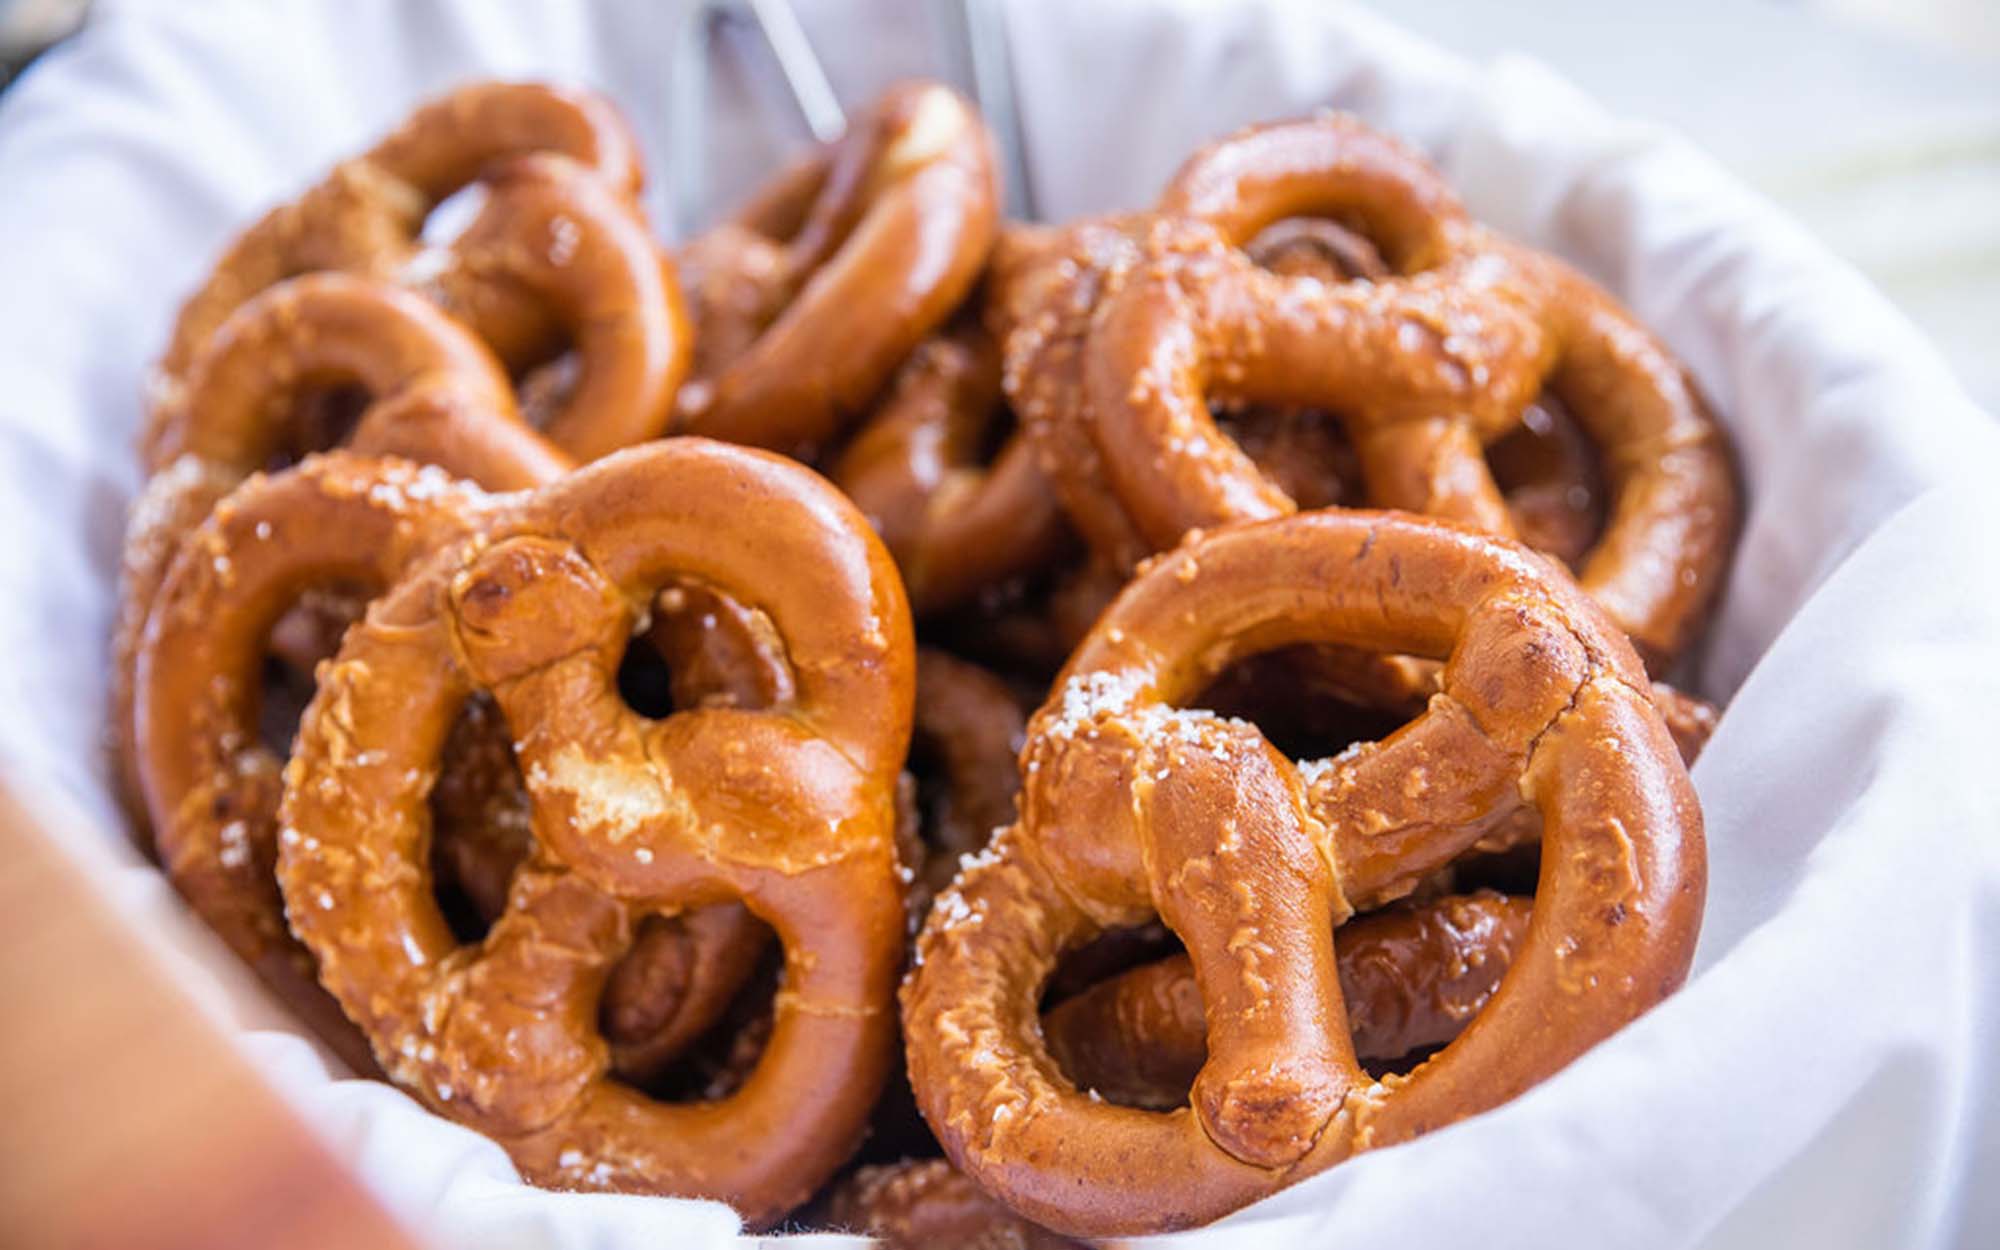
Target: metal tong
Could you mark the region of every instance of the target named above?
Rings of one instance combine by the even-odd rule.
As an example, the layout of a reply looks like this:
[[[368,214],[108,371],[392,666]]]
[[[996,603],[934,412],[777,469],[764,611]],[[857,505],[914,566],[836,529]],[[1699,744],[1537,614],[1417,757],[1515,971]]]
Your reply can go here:
[[[712,196],[708,171],[709,104],[712,60],[717,42],[728,28],[746,26],[753,30],[807,131],[819,143],[830,143],[846,131],[847,117],[790,0],[693,0],[677,32],[669,60],[669,207],[678,237],[687,238],[706,222]],[[1035,216],[1033,189],[1028,176],[1002,0],[935,0],[933,8],[945,47],[946,75],[970,94],[993,132],[1004,177],[1008,215],[1027,220]]]

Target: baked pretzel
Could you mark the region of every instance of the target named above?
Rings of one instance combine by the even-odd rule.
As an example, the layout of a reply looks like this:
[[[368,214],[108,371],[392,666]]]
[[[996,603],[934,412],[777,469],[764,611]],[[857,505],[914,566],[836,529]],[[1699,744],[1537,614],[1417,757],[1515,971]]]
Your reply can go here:
[[[686,438],[616,454],[490,512],[471,537],[438,553],[373,605],[323,674],[287,771],[278,872],[293,930],[318,958],[321,979],[370,1038],[382,1067],[429,1106],[499,1139],[527,1178],[542,1185],[721,1197],[759,1223],[804,1200],[854,1147],[894,1050],[890,995],[901,960],[902,898],[890,828],[891,791],[910,731],[912,647],[907,605],[887,554],[852,507],[809,471],[774,456]],[[594,1025],[598,994],[640,917],[668,908],[739,899],[777,931],[788,956],[771,1037],[749,1079],[728,1099],[696,1106],[661,1104],[606,1078],[607,1050]],[[461,946],[444,923],[422,873],[425,799],[456,707],[480,689],[492,693],[513,732],[534,810],[535,851],[514,876],[507,907],[478,946]],[[798,675],[795,699],[766,711],[710,707],[647,722],[622,703],[614,676],[641,609],[669,578],[693,579],[767,613]]]
[[[269,480],[258,479],[224,500],[191,539],[158,593],[155,619],[137,651],[136,697],[123,724],[134,737],[134,785],[141,785],[161,860],[191,905],[357,1071],[373,1070],[367,1046],[319,991],[306,955],[285,930],[273,874],[279,757],[264,746],[258,728],[264,696],[261,663],[270,631],[292,622],[323,623],[320,615],[292,610],[317,587],[339,582],[357,604],[386,588],[413,558],[462,529],[487,500],[441,473],[332,453]],[[719,904],[674,917],[651,917],[605,993],[605,1024],[621,1076],[649,1079],[719,1017],[766,945],[762,929],[737,905]],[[513,874],[530,847],[528,807],[506,725],[488,700],[470,700],[448,738],[432,799],[435,868],[440,881],[463,892],[477,917],[499,915]],[[735,650],[721,656],[705,636],[655,633],[651,638],[686,684],[686,706],[698,705],[708,691],[738,693],[765,671]],[[306,670],[338,648],[338,635],[302,642],[292,659]],[[349,608],[335,615],[343,624],[359,613]]]
[[[382,283],[340,274],[316,274],[273,285],[236,309],[208,338],[208,349],[192,363],[178,415],[154,431],[159,465],[131,510],[124,549],[120,614],[114,633],[112,717],[114,755],[124,794],[138,807],[131,727],[132,675],[140,640],[166,570],[185,538],[225,496],[256,471],[306,450],[292,421],[302,395],[347,386],[365,391],[367,402],[345,443],[358,450],[428,460],[491,489],[515,489],[565,472],[571,462],[518,419],[507,378],[484,345],[426,300]]]
[[[369,1049],[318,984],[311,959],[286,928],[275,876],[281,760],[263,745],[258,731],[267,635],[305,587],[336,579],[368,588],[387,587],[414,558],[464,529],[484,504],[477,490],[437,469],[333,454],[310,458],[287,474],[256,480],[212,509],[167,573],[136,660],[132,728],[137,769],[162,867],[193,909],[305,1024],[359,1073],[376,1070]]]
[[[1036,1226],[1012,1212],[944,1159],[933,1158],[860,1168],[839,1184],[827,1202],[826,1223],[833,1228],[868,1235],[894,1250],[928,1250],[932,1247],[951,1247],[955,1250],[1081,1250],[1081,1244]]]
[[[635,141],[614,106],[597,95],[538,84],[490,82],[465,86],[420,107],[369,151],[343,162],[299,198],[272,210],[231,244],[204,285],[184,303],[156,373],[148,423],[141,440],[142,458],[153,472],[173,459],[158,447],[164,425],[176,420],[187,402],[183,389],[197,359],[223,322],[245,301],[283,280],[316,271],[344,271],[388,281],[423,277],[454,259],[422,247],[422,226],[434,207],[513,157],[547,152],[572,159],[612,196],[630,202],[642,178]],[[548,334],[548,316],[513,287],[518,281],[551,290],[545,270],[607,223],[620,248],[633,227],[604,212],[600,195],[567,179],[573,213],[543,233],[522,233],[514,243],[542,254],[524,266],[507,260],[499,280],[470,302],[501,335],[501,348],[521,347]],[[619,444],[614,435],[564,429],[561,440],[575,453],[589,457]],[[481,283],[476,265],[452,287],[461,299]],[[628,277],[641,282],[662,263],[656,255],[633,267]],[[484,231],[492,231],[507,214],[482,214]],[[631,207],[622,215],[645,234]],[[630,421],[631,415],[599,412],[615,421]],[[529,204],[522,225],[531,225],[536,210]],[[546,166],[531,176],[554,178]]]
[[[765,277],[749,286],[747,318],[712,316],[708,295],[719,283],[705,275],[692,280],[702,334],[729,325],[733,357],[697,342],[698,378],[681,392],[681,430],[804,455],[825,445],[866,409],[903,359],[963,301],[985,262],[997,225],[997,185],[989,137],[970,104],[935,82],[908,82],[889,88],[817,162],[786,173],[773,190],[757,198],[706,252],[750,261]],[[721,289],[743,291],[741,284],[723,280]]]
[[[674,263],[658,245],[627,194],[576,161],[552,153],[510,159],[489,169],[483,179],[488,193],[476,217],[450,245],[418,254],[405,264],[402,278],[466,324],[515,372],[548,358],[563,344],[569,345],[576,366],[540,427],[551,441],[582,462],[663,434],[671,421],[674,397],[688,370],[693,334]]]
[[[1189,530],[1286,513],[1293,504],[1215,429],[1206,398],[1322,407],[1342,415],[1354,443],[1371,502],[1465,522],[1507,536],[1514,526],[1480,449],[1514,427],[1544,388],[1559,396],[1602,453],[1610,517],[1578,576],[1654,666],[1671,661],[1695,634],[1720,583],[1735,523],[1735,485],[1722,434],[1678,362],[1603,291],[1559,261],[1506,242],[1472,223],[1441,178],[1412,152],[1340,115],[1249,129],[1195,154],[1168,185],[1158,209],[1182,227],[1153,226],[1135,263],[1095,309],[1082,398],[1061,415],[1096,447],[1099,477],[1070,476],[1066,502],[1102,512],[1098,528],[1128,555],[1168,547]],[[1261,270],[1237,249],[1272,223],[1307,212],[1358,221],[1398,275],[1383,281],[1330,286]]]
[[[1449,526],[1393,514],[1328,511],[1224,530],[1160,558],[1108,609],[1029,728],[1020,822],[1003,832],[932,908],[902,997],[912,1088],[953,1162],[1026,1218],[1074,1236],[1136,1235],[1204,1223],[1367,1148],[1396,1143],[1506,1101],[1554,1072],[1676,988],[1691,961],[1706,879],[1700,811],[1629,644],[1589,600],[1524,549]],[[1543,871],[1528,931],[1506,978],[1459,1038],[1405,1077],[1372,1082],[1357,1064],[1336,972],[1333,927],[1353,912],[1405,894],[1526,803],[1543,818]],[[1157,913],[1184,941],[1213,1026],[1189,1107],[1159,1114],[1089,1099],[1058,1068],[1036,1028],[1040,992],[1061,954],[1109,927],[1142,923]],[[1293,765],[1247,724],[1173,709],[1241,655],[1308,641],[1449,659],[1429,710],[1393,735],[1330,760]]]
[[[1363,1060],[1391,1060],[1450,1042],[1491,996],[1521,945],[1530,920],[1531,901],[1485,891],[1390,907],[1352,921],[1335,934],[1338,975],[1355,1054]],[[1188,957],[1179,955],[1120,974],[1058,1004],[1042,1016],[1042,1030],[1050,1053],[1074,1083],[1122,1105],[1164,1110],[1183,1105],[1206,1057],[1206,1027],[1200,990]]]

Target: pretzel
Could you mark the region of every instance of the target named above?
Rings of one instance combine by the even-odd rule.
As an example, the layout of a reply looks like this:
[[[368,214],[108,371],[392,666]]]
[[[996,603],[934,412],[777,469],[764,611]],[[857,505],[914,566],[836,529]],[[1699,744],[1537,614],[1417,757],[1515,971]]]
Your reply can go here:
[[[765,242],[777,270],[758,299],[759,332],[727,361],[696,345],[707,369],[680,394],[682,431],[811,456],[865,409],[904,358],[961,303],[977,278],[995,234],[997,190],[989,138],[971,106],[945,86],[911,81],[891,88],[819,160],[824,172],[807,167],[786,176],[772,196],[761,197],[732,229],[728,249],[739,251],[760,225],[783,232]],[[810,191],[810,211],[797,210]]]
[[[605,988],[599,1023],[610,1046],[612,1071],[630,1082],[654,1081],[725,1013],[735,996],[749,980],[767,944],[764,932],[741,906],[722,902],[675,915],[646,917],[635,932],[631,951],[613,967]],[[515,872],[533,849],[529,801],[512,753],[512,738],[491,699],[469,699],[447,737],[431,797],[433,868],[441,886],[458,888],[483,923],[502,914]],[[368,1057],[366,1043],[355,1036],[361,1056]]]
[[[674,397],[688,370],[693,334],[673,260],[658,247],[628,195],[576,161],[552,153],[516,158],[489,168],[483,180],[489,192],[476,217],[448,247],[417,254],[404,264],[403,277],[471,328],[512,370],[547,359],[553,347],[568,342],[577,363],[565,393],[541,426],[551,441],[582,462],[663,434],[671,420]]]
[[[920,617],[960,606],[982,591],[1061,558],[1071,542],[1061,512],[1026,439],[1009,435],[988,460],[984,449],[1001,408],[999,352],[991,334],[981,326],[969,325],[924,342],[899,371],[876,415],[833,464],[830,475],[868,515],[895,556]]]
[[[265,637],[306,585],[338,579],[371,588],[385,587],[418,555],[463,529],[483,503],[477,491],[439,470],[333,454],[310,458],[289,474],[256,480],[215,507],[167,572],[136,659],[132,728],[137,769],[162,866],[195,911],[328,1046],[360,1073],[375,1070],[369,1049],[318,985],[311,960],[286,929],[275,877],[280,760],[261,744],[258,730]]]
[[[566,470],[571,462],[518,419],[506,377],[490,353],[456,322],[419,297],[370,280],[333,273],[293,279],[268,288],[235,310],[209,338],[207,349],[192,365],[178,417],[155,430],[160,467],[133,506],[125,540],[120,614],[114,634],[112,722],[119,776],[128,798],[138,794],[130,732],[132,675],[142,632],[170,562],[186,537],[241,481],[297,448],[286,420],[301,395],[345,385],[361,387],[369,400],[346,442],[358,450],[429,460],[492,489],[512,489],[548,479]]]
[[[422,224],[436,206],[512,157],[549,152],[578,162],[609,195],[630,202],[642,180],[635,141],[613,106],[597,95],[537,84],[488,82],[466,86],[422,106],[370,150],[341,164],[297,200],[274,209],[232,242],[205,284],[185,302],[155,375],[153,401],[141,448],[150,470],[172,460],[158,449],[162,425],[176,420],[184,406],[187,377],[213,334],[240,305],[271,285],[307,273],[331,269],[392,281],[438,263],[421,245]],[[603,210],[603,197],[571,178],[574,211],[559,232],[519,238],[518,245],[561,256],[608,220],[614,235],[644,234],[643,225],[622,225]],[[503,348],[546,336],[546,318],[503,281],[472,302],[513,332]],[[571,440],[566,428],[561,439],[577,455],[597,455],[617,441]],[[546,267],[531,261],[505,276],[548,289],[527,271]],[[656,256],[634,267],[630,276],[641,283],[660,263]],[[533,177],[554,178],[551,167],[542,166]],[[477,279],[456,283],[459,296]],[[489,229],[499,218],[481,214]],[[621,215],[636,224],[635,208]]]
[[[385,588],[415,556],[459,529],[486,500],[440,474],[333,453],[229,496],[194,535],[158,593],[154,624],[137,650],[136,696],[120,723],[133,738],[133,785],[142,785],[159,849],[171,877],[197,910],[347,1062],[364,1073],[374,1068],[368,1049],[316,987],[309,960],[285,930],[272,871],[279,760],[260,743],[261,664],[267,633],[286,623],[321,619],[291,610],[318,586],[343,581],[358,604]],[[765,946],[762,933],[736,905],[720,904],[677,918],[651,918],[606,993],[606,1026],[621,1075],[649,1078],[719,1017]],[[472,699],[450,733],[432,802],[439,878],[464,892],[475,914],[489,919],[501,911],[515,870],[529,847],[527,805],[505,725],[489,701]],[[733,648],[723,655],[707,637],[655,632],[653,639],[685,684],[685,706],[757,685],[749,658]],[[338,635],[294,644],[305,669],[337,649]]]
[[[1673,357],[1603,291],[1558,261],[1505,242],[1473,224],[1438,175],[1409,151],[1345,118],[1331,115],[1249,129],[1195,154],[1170,183],[1158,208],[1181,227],[1153,224],[1134,263],[1095,309],[1083,399],[1067,415],[1100,450],[1102,479],[1071,482],[1067,499],[1091,490],[1102,528],[1129,554],[1169,546],[1188,530],[1289,512],[1293,504],[1216,431],[1205,397],[1326,407],[1347,421],[1372,502],[1462,521],[1508,536],[1514,527],[1479,449],[1513,427],[1544,387],[1559,396],[1603,453],[1610,517],[1579,578],[1655,667],[1672,660],[1693,636],[1719,586],[1736,518],[1734,476],[1720,430]],[[1268,224],[1306,212],[1357,219],[1399,276],[1370,284],[1331,286],[1261,271],[1237,250]]]
[[[1672,991],[1689,968],[1706,879],[1700,812],[1631,647],[1586,597],[1523,549],[1457,528],[1394,514],[1328,511],[1224,530],[1158,560],[1113,604],[1074,657],[1024,747],[1022,814],[934,905],[902,996],[911,1085],[950,1158],[1026,1218],[1073,1236],[1137,1235],[1204,1223],[1365,1149],[1391,1144],[1499,1104],[1534,1085]],[[1333,927],[1353,912],[1404,894],[1528,802],[1543,818],[1543,872],[1527,934],[1506,978],[1462,1035],[1405,1077],[1372,1082],[1356,1064],[1335,969]],[[1161,1114],[1092,1101],[1059,1071],[1035,1027],[1039,993],[1060,955],[1108,927],[1141,923],[1157,913],[1184,941],[1213,1026],[1189,1107]],[[1172,708],[1240,656],[1307,641],[1450,659],[1426,714],[1380,742],[1295,766],[1246,724]]]
[[[1356,1056],[1363,1059],[1390,1060],[1451,1041],[1491,996],[1522,943],[1530,918],[1530,901],[1485,891],[1385,909],[1349,922],[1335,936],[1339,983]],[[1122,1105],[1162,1110],[1182,1105],[1207,1055],[1202,997],[1188,957],[1179,955],[1123,973],[1062,1002],[1042,1015],[1042,1029],[1051,1054],[1074,1083]]]
[[[278,872],[293,930],[318,958],[321,979],[368,1036],[384,1069],[431,1107],[497,1138],[527,1178],[542,1185],[721,1197],[754,1222],[769,1221],[810,1194],[854,1147],[893,1053],[891,993],[901,959],[902,901],[890,829],[891,789],[910,734],[911,650],[907,605],[888,557],[857,512],[811,472],[773,456],[687,438],[620,453],[502,506],[465,541],[440,551],[374,605],[324,672],[287,771]],[[598,993],[639,917],[668,908],[737,898],[776,930],[787,952],[772,1034],[753,1073],[730,1098],[697,1106],[663,1105],[606,1078],[606,1049],[593,1024]],[[478,947],[459,946],[423,885],[424,800],[455,708],[477,690],[490,691],[507,717],[534,808],[535,851],[514,877],[507,907]],[[671,577],[695,580],[767,613],[798,675],[795,699],[766,711],[711,707],[646,722],[622,704],[613,677],[642,605]]]
[[[1007,1209],[944,1159],[923,1159],[861,1168],[839,1184],[828,1201],[826,1223],[834,1228],[872,1236],[894,1250],[926,1250],[931,1247],[953,1247],[957,1250],[1079,1250],[1081,1244],[1036,1226]]]

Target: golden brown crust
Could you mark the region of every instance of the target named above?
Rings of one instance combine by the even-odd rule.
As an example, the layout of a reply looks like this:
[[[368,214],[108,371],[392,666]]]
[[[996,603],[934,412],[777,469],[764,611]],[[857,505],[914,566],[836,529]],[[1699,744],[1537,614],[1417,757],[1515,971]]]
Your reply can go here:
[[[615,108],[598,95],[540,84],[491,82],[467,85],[422,106],[368,152],[343,162],[296,200],[273,209],[232,243],[207,280],[184,304],[157,370],[153,400],[140,447],[150,473],[173,460],[160,448],[161,424],[177,420],[189,371],[218,328],[245,300],[286,279],[317,271],[339,271],[390,281],[404,275],[419,252],[422,223],[437,204],[512,158],[542,153],[568,157],[619,198],[636,196],[641,179],[636,143]],[[509,319],[519,325],[526,310],[514,300]],[[576,229],[590,228],[585,214],[576,219]]]
[[[237,484],[291,449],[285,417],[308,391],[341,386],[358,387],[368,400],[347,442],[357,450],[427,461],[493,489],[514,489],[565,472],[571,461],[518,419],[505,376],[489,352],[462,327],[421,298],[380,283],[341,274],[318,274],[279,283],[241,305],[216,329],[188,374],[181,406],[155,428],[155,451],[164,458],[131,510],[124,552],[120,612],[113,640],[112,743],[116,770],[135,810],[140,807],[132,737],[131,690],[138,649],[162,581],[186,537]]]
[[[1706,876],[1699,809],[1630,646],[1588,600],[1523,549],[1448,526],[1387,514],[1331,511],[1229,529],[1156,560],[1101,618],[1028,732],[1021,816],[934,906],[903,994],[911,1082],[927,1119],[957,1165],[1027,1218],[1075,1236],[1134,1235],[1203,1223],[1365,1149],[1400,1141],[1513,1098],[1649,1007],[1679,984],[1691,959]],[[1335,967],[1332,926],[1354,910],[1408,893],[1528,802],[1542,815],[1545,868],[1526,937],[1505,980],[1463,1034],[1407,1076],[1372,1082],[1356,1064]],[[1062,1074],[1034,1027],[1039,993],[1060,955],[1108,926],[1141,923],[1156,913],[1182,937],[1215,1028],[1188,1107],[1161,1114],[1091,1100]],[[1306,641],[1449,659],[1428,712],[1387,739],[1299,766],[1277,754],[1250,725],[1174,709],[1240,656]]]
[[[1252,128],[1195,154],[1166,189],[1156,218],[1129,222],[1106,243],[1074,249],[1068,308],[1055,332],[1010,343],[1011,394],[1071,515],[1098,551],[1126,564],[1175,543],[1190,530],[1289,513],[1295,504],[1218,431],[1207,403],[1309,406],[1339,413],[1353,442],[1370,500],[1511,535],[1514,523],[1482,457],[1482,446],[1514,428],[1544,387],[1561,400],[1603,455],[1609,517],[1579,576],[1654,665],[1666,663],[1692,639],[1720,585],[1736,521],[1733,470],[1721,431],[1675,360],[1603,291],[1558,261],[1505,242],[1471,222],[1436,173],[1406,149],[1337,115]],[[1396,273],[1381,281],[1337,284],[1262,270],[1238,249],[1271,223],[1303,214],[1332,215],[1361,226]],[[1030,375],[1065,354],[1084,357],[1080,387],[1039,383]]]
[[[574,355],[574,377],[542,427],[549,440],[583,463],[666,432],[675,394],[688,371],[693,334],[673,260],[661,250],[627,195],[584,165],[557,154],[516,157],[486,172],[487,197],[473,221],[439,256],[435,271],[414,284],[468,326],[514,373],[545,360],[564,343]]]
[[[318,957],[323,981],[362,1027],[389,1074],[433,1108],[497,1137],[529,1178],[544,1185],[722,1197],[759,1223],[801,1202],[853,1148],[886,1073],[894,1041],[889,999],[901,957],[902,901],[890,833],[891,788],[910,733],[911,649],[907,606],[887,555],[855,511],[811,473],[773,456],[681,438],[614,455],[490,513],[471,537],[439,552],[372,607],[325,671],[287,771],[283,823],[303,835],[282,839],[278,871],[293,929]],[[717,1103],[662,1104],[605,1079],[608,1057],[595,1020],[599,992],[640,917],[661,909],[737,898],[776,930],[788,956],[770,1042],[742,1089]],[[422,868],[423,802],[455,707],[476,688],[492,692],[512,729],[535,811],[536,852],[514,876],[507,908],[479,947],[460,947],[442,923]],[[646,722],[619,699],[614,675],[641,607],[671,578],[690,578],[766,612],[785,643],[798,684],[793,701],[761,712],[715,707]]]
[[[408,562],[467,524],[483,503],[477,492],[438,470],[328,453],[275,478],[255,478],[218,505],[185,542],[167,572],[135,660],[134,756],[161,864],[192,908],[332,1048],[361,1072],[375,1068],[368,1049],[319,987],[309,958],[287,933],[275,879],[280,759],[263,745],[258,731],[266,637],[304,588],[334,580],[374,590],[388,586]]]
[[[728,224],[726,244],[706,248],[702,272],[745,275],[732,281],[705,277],[697,284],[697,317],[706,335],[711,319],[726,328],[735,355],[697,345],[698,377],[681,395],[681,431],[791,452],[809,460],[865,410],[904,358],[963,302],[984,264],[997,227],[997,189],[989,137],[969,103],[936,83],[912,82],[890,87],[826,154],[819,181],[789,171],[775,190],[759,199],[748,218]],[[783,227],[797,222],[796,234],[768,238],[760,250],[753,238],[759,226]],[[708,287],[717,280],[738,294],[711,303]],[[710,318],[705,309],[741,305],[735,316]],[[761,256],[764,263],[744,268],[744,256]],[[795,209],[812,192],[810,212]]]

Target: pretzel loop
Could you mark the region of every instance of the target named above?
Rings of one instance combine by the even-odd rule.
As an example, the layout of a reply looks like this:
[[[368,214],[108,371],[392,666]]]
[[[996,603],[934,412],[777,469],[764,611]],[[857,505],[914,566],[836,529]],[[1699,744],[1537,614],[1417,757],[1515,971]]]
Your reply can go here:
[[[319,958],[322,979],[369,1036],[386,1070],[432,1105],[500,1137],[526,1175],[545,1184],[724,1197],[760,1221],[799,1203],[847,1156],[886,1073],[894,1029],[886,1007],[901,953],[902,901],[890,832],[890,789],[910,731],[909,610],[884,553],[855,512],[808,472],[774,457],[696,440],[675,440],[612,456],[511,504],[466,541],[441,552],[374,606],[325,673],[288,768],[284,821],[302,834],[285,838],[278,869],[294,929]],[[605,1080],[606,1046],[595,1030],[597,998],[641,915],[737,900],[776,929],[787,956],[769,1043],[742,1087],[718,1103],[667,1105]],[[515,878],[505,912],[481,945],[461,948],[444,924],[423,874],[429,780],[459,704],[487,688],[505,714],[533,801],[536,852]],[[613,673],[641,609],[664,582],[689,577],[767,613],[798,676],[794,701],[768,710],[704,709],[649,723],[618,701]]]
[[[161,861],[176,887],[210,926],[358,1071],[372,1067],[367,1048],[318,986],[309,961],[287,933],[275,880],[279,760],[260,743],[261,664],[270,630],[308,587],[336,581],[371,589],[387,587],[417,554],[465,529],[482,504],[477,494],[434,469],[356,460],[334,453],[309,459],[291,474],[255,482],[230,497],[195,534],[165,580],[142,647],[135,652],[134,750]]]
[[[1184,547],[1143,574],[1100,620],[1029,730],[1022,817],[934,908],[903,996],[912,1078],[925,1114],[954,1160],[1027,1217],[1073,1235],[1148,1233],[1205,1222],[1368,1147],[1392,1143],[1494,1105],[1540,1080],[1666,994],[1687,970],[1705,876],[1698,808],[1629,647],[1577,592],[1551,581],[1534,558],[1509,545],[1385,514],[1326,512],[1233,529]],[[1389,896],[1479,838],[1480,820],[1526,801],[1543,816],[1543,873],[1527,935],[1510,974],[1459,1039],[1407,1077],[1375,1084],[1359,1069],[1347,1031],[1330,934],[1349,906]],[[1184,939],[1209,1016],[1208,1053],[1187,1108],[1161,1113],[1104,1104],[1080,1093],[1051,1059],[1035,1023],[1042,987],[1060,955],[1112,925],[1142,922],[1156,912]],[[1173,707],[1236,657],[1306,641],[1446,658],[1443,689],[1424,716],[1376,746],[1333,761],[1292,765],[1247,725]]]
[[[796,234],[765,242],[765,267],[777,271],[752,288],[759,333],[734,332],[742,354],[724,361],[702,352],[717,372],[682,391],[682,431],[805,454],[823,446],[860,413],[911,350],[960,303],[978,276],[997,227],[997,193],[991,144],[971,105],[940,84],[911,81],[888,90],[823,158],[824,172],[787,173],[776,191],[759,198],[747,222],[729,227],[735,237],[796,225]]]

